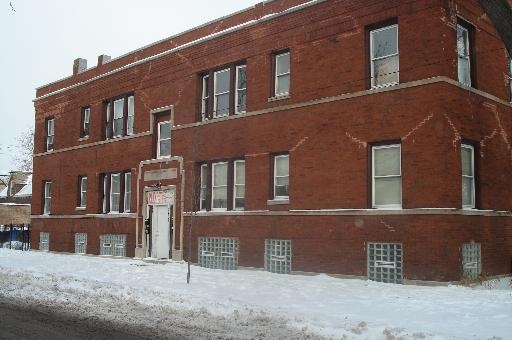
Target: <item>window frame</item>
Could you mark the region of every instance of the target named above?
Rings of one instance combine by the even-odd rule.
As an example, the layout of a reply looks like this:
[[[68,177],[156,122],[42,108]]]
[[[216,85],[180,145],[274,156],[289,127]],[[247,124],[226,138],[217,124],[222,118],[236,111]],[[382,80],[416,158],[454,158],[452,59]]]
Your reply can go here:
[[[124,171],[124,175],[123,190],[124,188],[123,197],[123,212],[126,213],[131,211],[131,178],[132,180],[131,172],[127,171],[125,173]]]
[[[238,159],[233,161],[233,210],[244,210],[245,208],[245,185],[246,187],[245,164],[246,164],[245,159]],[[237,183],[237,163],[239,163],[243,164],[244,170],[244,180],[243,184]],[[237,196],[237,185],[238,187],[243,186],[243,197]],[[243,206],[239,207],[237,207],[236,203],[237,198],[243,198],[244,202]]]
[[[232,86],[231,81],[231,68],[226,68],[216,71],[214,71],[213,76],[214,80],[213,97],[213,103],[212,118],[219,118],[229,116],[232,109],[231,106]],[[217,75],[228,72],[228,90],[223,92],[217,92],[218,82]],[[228,104],[227,113],[223,114],[218,114],[217,109],[218,97],[228,94]]]
[[[105,126],[104,131],[104,140],[126,137],[134,134],[135,106],[135,95],[131,93],[126,94],[111,98],[103,102],[104,110],[104,122]],[[123,106],[121,115],[116,114],[116,102],[121,102],[122,100]],[[116,120],[121,120],[121,131],[116,132]]]
[[[216,162],[212,163],[211,170],[211,210],[214,211],[224,211],[228,210],[229,183],[228,179],[229,177],[229,162],[225,161],[219,161],[221,162]],[[213,190],[217,188],[225,188],[226,192],[226,207],[224,207],[216,208],[214,204],[215,200],[215,190]],[[218,166],[222,166],[225,165],[226,169],[226,175],[225,182],[226,184],[219,185],[215,185],[215,168]]]
[[[508,73],[509,85],[509,100],[512,104],[512,56],[509,56],[508,61],[508,67],[509,75]]]
[[[476,201],[476,171],[475,150],[475,146],[471,143],[467,142],[463,142],[461,145],[461,191],[464,183],[464,178],[470,178],[472,187],[471,194],[471,204],[464,204],[464,197],[461,192],[461,205],[464,210],[476,209],[477,206]],[[470,161],[472,175],[464,175],[462,171],[462,166],[463,162],[462,157],[462,149],[466,149],[470,150],[471,162]]]
[[[52,202],[52,192],[51,194],[52,181],[46,180],[44,181],[43,182],[43,210],[42,208],[43,215],[49,215],[51,214]]]
[[[402,161],[402,157],[401,142],[392,141],[385,143],[376,143],[371,146],[371,160],[370,158],[371,166],[371,207],[373,209],[402,209],[403,199],[403,182]],[[375,204],[376,192],[375,184],[376,182],[376,178],[391,178],[394,177],[400,177],[400,199],[399,203],[387,204]],[[399,174],[391,175],[375,176],[375,151],[381,149],[389,149],[392,148],[399,148]]]
[[[53,117],[48,117],[45,121],[46,132],[45,137],[45,152],[49,152],[54,150],[55,142],[55,117],[51,116]]]
[[[106,173],[102,173],[100,176],[100,187],[103,187],[103,193],[102,197],[99,197],[99,209],[100,213],[105,214],[111,214],[128,213],[132,211],[125,211],[125,197],[127,197],[127,187],[125,182],[126,178],[126,174],[130,173],[130,185],[129,189],[130,199],[130,204],[129,208],[131,209],[131,196],[132,192],[131,183],[132,178],[130,170],[126,170],[122,171],[118,171]],[[112,175],[119,175],[119,182],[120,180],[119,189],[119,193],[114,193],[115,195],[119,195],[119,205],[118,210],[112,210]]]
[[[109,213],[118,213],[122,210],[120,210],[121,206],[121,191],[122,193],[121,186],[121,174],[122,173],[119,172],[115,173],[111,173],[110,176],[110,188],[109,195],[110,205],[110,209]],[[113,192],[113,188],[114,186],[112,185],[114,181],[113,182],[114,177],[118,177],[119,187],[119,192]],[[113,210],[113,197],[114,195],[118,195],[118,203],[117,210]]]
[[[396,21],[394,23],[384,24],[380,26],[375,27],[369,30],[369,51],[370,73],[370,83],[371,89],[375,89],[398,85],[400,82],[400,77],[399,46],[399,27]],[[380,32],[391,29],[396,27],[396,40],[397,44],[396,49],[396,53],[387,55],[380,57],[374,58],[373,56],[374,42],[373,35]],[[376,85],[377,79],[375,75],[375,62],[393,57],[397,57],[396,81]]]
[[[235,73],[236,71],[235,78],[236,76],[235,83],[235,91],[234,108],[235,112],[234,113],[235,115],[239,114],[243,114],[247,112],[247,66],[248,65],[245,64],[241,65],[237,65],[235,68]],[[238,102],[240,94],[238,93],[243,92],[245,96],[245,109],[243,110],[239,110]],[[240,70],[244,69],[245,75],[245,87],[241,88],[240,86],[239,88]]]
[[[171,157],[171,129],[171,122],[169,119],[168,121],[164,121],[160,122],[157,123],[157,151],[157,157],[158,159]],[[161,129],[160,131],[161,125],[165,125],[163,124],[169,124],[169,138],[163,139],[161,137]],[[167,141],[168,140],[169,142],[169,155],[161,155],[161,147],[160,143],[163,141]]]
[[[476,67],[475,40],[475,28],[472,24],[465,20],[459,17],[457,19],[455,33],[456,44],[457,62],[457,81],[461,84],[465,86],[477,88]],[[460,58],[458,46],[458,38],[459,28],[467,32],[467,43],[466,50],[467,56],[466,56],[468,63],[467,69],[469,78],[469,84],[466,84],[461,81],[459,71],[459,58]]]
[[[78,179],[78,203],[77,207],[82,208],[86,208],[87,200],[86,195],[87,197],[87,176],[79,176]],[[85,182],[85,191],[84,188],[84,180]]]
[[[81,126],[80,137],[83,138],[88,137],[90,133],[90,116],[91,110],[90,106],[87,106],[82,108],[81,113]]]
[[[273,200],[289,200],[290,194],[289,190],[290,184],[290,154],[288,153],[284,153],[280,154],[277,154],[273,155]],[[288,195],[284,196],[285,195],[276,195],[277,177],[282,178],[288,178]],[[277,174],[277,160],[280,158],[285,158],[285,156],[288,160],[288,174],[284,176],[280,175],[279,177]]]
[[[288,48],[287,50],[280,51],[273,53],[273,89],[272,94],[274,98],[289,96],[291,91],[291,52]],[[278,64],[278,59],[284,56],[288,56],[289,67],[288,71],[283,73],[279,73],[278,68],[279,62]],[[279,77],[283,77],[287,75],[289,79],[289,83],[287,91],[278,93],[279,85]]]
[[[207,182],[208,174],[208,164],[200,164],[200,171],[199,176],[200,174],[199,189],[199,210],[202,211],[206,211],[208,208],[208,201],[207,196],[208,186]]]

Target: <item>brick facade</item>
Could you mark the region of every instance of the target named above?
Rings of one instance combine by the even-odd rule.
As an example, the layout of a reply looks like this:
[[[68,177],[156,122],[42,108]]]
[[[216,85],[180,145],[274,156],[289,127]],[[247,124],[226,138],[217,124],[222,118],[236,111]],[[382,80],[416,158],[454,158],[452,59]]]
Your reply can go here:
[[[476,1],[333,1],[275,0],[251,8],[141,49],[37,90],[32,216],[33,246],[37,248],[39,232],[50,232],[50,250],[74,252],[74,233],[88,233],[88,253],[100,254],[100,234],[127,234],[126,256],[148,256],[149,239],[145,235],[144,220],[148,218],[148,191],[172,191],[172,258],[188,258],[188,241],[191,228],[192,261],[198,262],[198,237],[232,237],[238,239],[238,266],[264,267],[265,239],[292,240],[292,271],[323,272],[367,276],[367,242],[400,243],[403,247],[403,279],[455,281],[462,277],[462,243],[475,242],[482,244],[482,274],[498,275],[512,272],[512,180],[506,175],[512,171],[512,112],[505,45]],[[200,164],[236,159],[245,159],[245,210],[198,212]],[[247,113],[201,121],[202,74],[239,63],[247,65]],[[371,145],[389,140],[401,145],[401,209],[386,210],[372,209]],[[398,24],[399,85],[370,90],[369,26],[391,20]],[[105,140],[105,101],[132,93],[135,99],[134,135]],[[131,172],[131,211],[116,214],[102,212],[103,173]],[[457,71],[456,24],[461,18],[474,25],[474,78],[472,88],[459,85]],[[476,209],[462,210],[461,142],[471,142],[475,147],[477,178]],[[280,98],[273,98],[273,54],[285,50],[290,52],[290,95]],[[273,154],[289,153],[289,201],[273,201]],[[157,122],[171,120],[171,158],[156,161]],[[77,177],[88,176],[86,209],[77,208]],[[43,181],[52,181],[52,214],[43,215]],[[47,117],[55,118],[54,151],[45,152]],[[91,107],[89,137],[81,138],[81,116],[83,107]]]

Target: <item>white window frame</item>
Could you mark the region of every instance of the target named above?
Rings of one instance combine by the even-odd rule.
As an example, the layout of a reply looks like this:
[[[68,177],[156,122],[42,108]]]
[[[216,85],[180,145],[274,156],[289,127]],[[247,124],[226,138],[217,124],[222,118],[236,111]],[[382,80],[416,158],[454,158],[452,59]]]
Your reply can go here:
[[[202,119],[203,121],[207,119],[208,106],[209,98],[209,74],[207,74],[202,77],[202,85],[201,106],[201,111]]]
[[[378,209],[402,209],[402,197],[403,193],[402,182],[402,167],[401,144],[388,144],[384,145],[372,146],[372,203],[372,207]],[[400,202],[397,204],[393,204],[377,205],[375,202],[375,197],[376,191],[375,186],[376,178],[395,178],[399,177],[401,182],[400,189]],[[385,149],[388,148],[399,148],[399,175],[395,175],[375,176],[375,150]]]
[[[113,110],[112,133],[112,138],[115,138],[122,137],[124,132],[124,123],[125,125],[124,118],[124,112],[125,98],[121,98],[113,101]],[[121,130],[119,134],[116,134],[115,127],[116,129],[116,120],[121,120],[122,124],[121,125]],[[116,103],[118,103],[119,102],[123,103],[122,104],[122,109],[119,116],[119,112],[116,112]]]
[[[113,196],[118,194],[119,198],[118,203],[120,206],[121,188],[121,173],[111,173],[110,176],[110,213],[119,213],[120,207],[119,205],[115,211],[113,208]],[[113,179],[114,177],[118,177],[119,185],[119,192],[113,192],[114,184],[113,186],[114,181]]]
[[[279,97],[288,95],[290,93],[291,81],[291,64],[290,51],[286,51],[288,52],[277,54],[276,53],[274,62],[275,64],[275,70],[274,89],[274,93],[275,97]],[[279,66],[278,59],[284,57],[287,56],[289,60],[289,67],[288,71],[279,73],[281,72],[278,69],[278,64]],[[279,86],[279,78],[283,77],[288,75],[289,79],[289,85],[287,91],[278,93]]]
[[[476,203],[475,173],[475,169],[474,146],[473,146],[469,144],[463,144],[465,143],[461,144],[461,152],[463,150],[462,149],[466,149],[470,150],[471,158],[471,171],[472,175],[466,175],[462,174],[462,169],[461,172],[461,177],[464,178],[470,178],[471,180],[472,185],[471,200],[472,200],[471,204],[465,204],[462,200],[462,208],[465,209],[475,209],[476,206],[475,201]],[[462,184],[463,186],[463,182],[462,180]],[[461,189],[462,191],[462,186]],[[462,199],[463,200],[463,196]]]
[[[80,137],[85,137],[89,136],[90,132],[89,130],[90,124],[90,111],[91,111],[90,107],[85,107],[83,113],[84,115],[82,125],[82,136]]]
[[[459,50],[457,45],[457,66],[459,69],[459,60],[460,58],[468,60],[467,61],[467,71],[469,82],[470,83],[465,83],[460,79],[460,75],[458,71],[458,81],[462,84],[468,86],[472,86],[471,72],[471,68],[470,43],[470,33],[468,29],[462,25],[461,24],[457,24],[457,29],[456,34],[458,38],[459,30],[460,30],[465,33],[466,37],[466,41],[467,43],[465,47],[464,55],[459,54]]]
[[[134,132],[134,119],[135,111],[134,113],[135,107],[134,97],[135,96],[131,95],[127,97],[127,114],[126,131],[126,135],[132,135]]]
[[[228,162],[218,162],[212,164],[212,183],[211,206],[211,210],[214,211],[226,211],[227,209],[227,203],[225,208],[216,208],[214,207],[215,195],[215,190],[213,189],[220,188],[225,188],[227,194],[228,191],[228,179],[229,167]],[[223,166],[224,164],[226,167],[226,184],[224,185],[215,185],[215,168],[219,166]],[[227,195],[226,196],[226,201],[227,199]]]
[[[245,208],[245,160],[235,160],[233,164],[234,169],[233,172],[233,210],[244,210]],[[244,170],[244,183],[237,183],[237,164],[243,164]],[[236,207],[236,199],[239,198],[243,198],[244,200],[244,206],[240,207]],[[237,198],[237,187],[243,187],[244,192],[243,196],[238,196]]]
[[[286,158],[288,161],[288,167],[290,170],[290,161],[289,154],[285,154],[281,155],[278,155],[274,156],[274,162],[273,167],[274,165],[274,186],[273,195],[275,200],[288,200],[289,198],[289,191],[290,182],[289,174],[290,176],[289,170],[287,175],[282,175],[278,176],[277,173],[277,160],[281,158]],[[278,178],[288,178],[288,195],[286,196],[281,195],[281,196],[276,195],[276,191],[277,181]]]
[[[207,209],[206,205],[207,185],[207,176],[208,168],[207,164],[202,164],[200,168],[200,183],[199,204],[199,208],[201,211],[205,211]],[[204,206],[203,203],[203,199],[204,201]]]
[[[51,214],[51,200],[52,202],[51,190],[52,182],[50,181],[45,181],[44,184],[44,202],[43,213],[44,215],[48,215]]]
[[[55,118],[51,118],[47,120],[46,126],[47,130],[46,143],[46,151],[53,151],[54,149],[54,144],[55,124]]]
[[[128,172],[124,173],[124,196],[123,203],[124,207],[123,212],[130,212],[131,208],[131,181],[132,175],[131,177],[131,172]]]
[[[107,192],[108,182],[108,178],[109,174],[104,174],[103,179],[103,197],[102,208],[103,213],[108,213],[107,208],[107,200],[109,196],[109,193]]]
[[[87,176],[81,176],[80,179],[80,198],[79,207],[84,208],[86,207],[86,203],[87,183]]]
[[[171,157],[171,144],[169,144],[169,155],[161,155],[161,145],[160,145],[162,141],[167,141],[167,140],[171,141],[171,130],[170,132],[171,126],[171,122],[169,121],[165,121],[163,122],[159,122],[157,127],[158,131],[158,135],[157,152],[157,158],[166,158]],[[161,132],[161,126],[165,124],[169,124],[169,137],[164,139],[161,138],[160,130]]]
[[[223,117],[229,116],[230,106],[229,104],[228,107],[228,111],[224,114],[218,114],[217,109],[217,97],[219,96],[228,94],[228,98],[230,97],[231,83],[231,73],[230,74],[231,69],[227,68],[222,70],[216,71],[214,73],[214,95],[213,112],[213,116],[214,118]],[[228,90],[226,91],[217,93],[217,75],[225,72],[229,72],[230,76],[228,79]],[[229,98],[228,101],[229,103]]]
[[[394,24],[387,26],[383,27],[370,31],[370,53],[371,75],[371,88],[380,88],[384,87],[393,86],[399,84],[399,77],[400,71],[399,73],[400,68],[399,63],[399,47],[398,24]],[[396,28],[396,40],[397,42],[396,53],[387,55],[381,57],[373,58],[374,52],[373,54],[374,46],[374,37],[373,39],[374,34],[393,28]],[[396,69],[397,80],[392,82],[376,85],[375,69],[374,64],[377,61],[389,58],[397,56],[397,71]]]
[[[238,65],[240,66],[236,66],[236,70],[235,89],[235,114],[242,114],[247,112],[247,110],[239,110],[238,103],[239,96],[239,92],[244,92],[246,95],[247,91],[247,73],[246,76],[246,82],[245,87],[241,88],[238,87],[239,83],[239,78],[242,68],[246,73],[247,71],[246,65]],[[245,96],[246,100],[245,106],[247,107],[247,95],[246,98]]]
[[[105,134],[105,139],[108,139],[112,137],[109,137],[109,130],[110,116],[110,112],[112,108],[110,107],[112,106],[110,100],[106,105],[106,117]]]

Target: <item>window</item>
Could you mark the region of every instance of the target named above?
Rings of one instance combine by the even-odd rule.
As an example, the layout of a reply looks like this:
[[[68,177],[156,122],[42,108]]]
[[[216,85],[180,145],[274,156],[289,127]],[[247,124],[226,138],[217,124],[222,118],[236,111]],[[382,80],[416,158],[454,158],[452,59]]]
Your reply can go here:
[[[199,246],[198,252],[199,266],[209,268],[216,269],[233,270],[237,269],[238,259],[238,240],[234,238],[208,238],[200,237],[198,242]]]
[[[120,137],[133,134],[134,130],[133,128],[134,124],[134,95],[126,95],[124,96],[115,98],[105,102],[105,139]]]
[[[278,97],[288,95],[290,90],[290,53],[288,50],[287,52],[274,55],[274,68],[275,72],[274,87],[274,96]]]
[[[102,207],[101,208],[102,213],[113,213],[128,212],[131,208],[131,172],[128,170],[123,172],[107,173],[101,174],[100,179],[100,183],[103,187]]]
[[[236,66],[236,82],[235,105],[236,105],[235,112],[237,114],[244,113],[246,112],[247,96],[247,84],[246,69],[246,65]]]
[[[512,102],[512,57],[510,57],[509,60],[509,79],[510,97],[510,102]]]
[[[370,53],[371,75],[371,87],[376,88],[394,85],[399,83],[399,63],[398,40],[398,25],[394,24],[386,27],[375,29],[370,31]]]
[[[474,27],[470,24],[460,19],[458,21],[457,28],[456,37],[458,61],[458,78],[459,82],[467,86],[471,86],[474,85],[475,79],[474,74],[473,76],[474,70],[473,49],[472,42],[473,44]]]
[[[43,184],[44,195],[43,200],[43,214],[50,214],[51,212],[51,203],[52,199],[51,192],[51,188],[52,182],[50,181],[44,181]]]
[[[207,185],[207,180],[208,168],[207,164],[202,164],[200,170],[200,210],[206,210],[207,208],[207,201],[206,197]]]
[[[291,240],[281,240],[265,239],[265,270],[274,273],[278,273],[285,274],[290,273],[291,269]]]
[[[389,283],[402,283],[403,271],[402,272],[403,264],[403,254],[402,245],[398,243],[368,243],[367,257],[368,273],[368,279],[375,281]]]
[[[48,232],[40,232],[40,237],[39,250],[44,251],[49,251],[49,248],[50,236]]]
[[[82,121],[80,137],[84,138],[85,137],[89,136],[90,113],[90,107],[84,107],[86,108],[82,108],[82,117],[81,121]]]
[[[474,146],[467,144],[461,144],[461,160],[462,164],[461,168],[462,172],[462,207],[465,209],[470,209],[475,208],[475,177],[474,154]]]
[[[227,174],[228,170],[228,162],[221,162],[212,164],[212,210],[227,210],[227,200],[228,178]]]
[[[477,278],[481,273],[481,243],[470,242],[472,243],[464,243],[462,246],[462,259],[463,273],[464,277],[471,279]]]
[[[87,183],[87,177],[85,176],[80,176],[79,179],[79,202],[78,206],[81,207],[86,207],[86,203]]]
[[[46,139],[45,150],[48,151],[52,151],[54,148],[54,136],[55,120],[53,117],[46,120]]]
[[[169,121],[168,121],[158,123],[158,139],[157,154],[157,158],[167,157],[170,156],[171,138],[171,126]]]
[[[131,208],[131,173],[127,171],[124,175],[124,189],[125,187],[124,196],[124,212],[129,212]]]
[[[106,234],[104,235],[100,235],[100,255],[109,256],[115,256],[126,257],[126,235],[120,234],[121,235],[111,234]]]
[[[280,155],[274,156],[274,199],[289,199],[289,155],[287,154],[285,155]]]
[[[401,144],[394,145],[381,145],[372,147],[372,208],[401,208],[402,196],[401,157]]]
[[[86,254],[87,248],[87,234],[85,233],[75,233],[75,253],[80,254]]]
[[[246,112],[247,81],[246,80],[246,65],[238,63],[227,66],[221,69],[202,73],[200,77],[201,81],[201,120],[205,120],[227,116]]]
[[[234,205],[234,210],[244,210],[245,192],[245,160],[238,160],[234,162],[234,190],[233,188],[234,195],[233,199]]]

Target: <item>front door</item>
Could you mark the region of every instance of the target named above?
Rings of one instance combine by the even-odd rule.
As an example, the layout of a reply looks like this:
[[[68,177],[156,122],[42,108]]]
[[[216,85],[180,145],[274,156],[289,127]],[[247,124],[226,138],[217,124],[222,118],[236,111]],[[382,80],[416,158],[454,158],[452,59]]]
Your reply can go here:
[[[170,206],[166,205],[154,205],[152,210],[151,223],[151,240],[152,242],[151,257],[155,258],[164,259],[168,259],[170,254],[171,229],[171,225]]]

